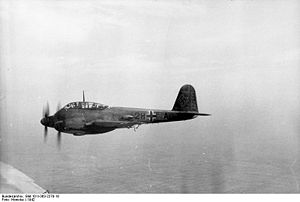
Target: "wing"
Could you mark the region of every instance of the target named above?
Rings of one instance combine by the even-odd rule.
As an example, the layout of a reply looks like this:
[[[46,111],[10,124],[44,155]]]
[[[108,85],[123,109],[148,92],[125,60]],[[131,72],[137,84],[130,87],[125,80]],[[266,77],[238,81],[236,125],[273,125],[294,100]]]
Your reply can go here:
[[[117,128],[132,127],[133,125],[137,125],[142,124],[142,122],[134,121],[115,121],[99,120],[94,120],[96,121],[92,121],[85,124],[87,126],[95,126],[102,127],[113,128]]]

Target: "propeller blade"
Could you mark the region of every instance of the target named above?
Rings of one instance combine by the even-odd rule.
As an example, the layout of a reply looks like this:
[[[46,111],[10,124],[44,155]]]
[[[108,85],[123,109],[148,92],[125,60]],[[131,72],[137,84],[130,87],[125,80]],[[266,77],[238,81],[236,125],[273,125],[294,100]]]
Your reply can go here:
[[[57,145],[60,150],[61,147],[61,132],[58,132],[57,135]]]
[[[43,109],[43,117],[48,117],[50,113],[49,106],[49,105],[48,101],[46,105]]]
[[[57,110],[58,112],[61,108],[61,106],[60,102],[58,102],[57,106]]]
[[[46,115],[45,113],[46,117],[48,117],[50,113],[49,104],[47,101],[46,110]]]
[[[48,129],[46,125],[44,128],[44,143],[46,143],[47,139],[47,137]]]

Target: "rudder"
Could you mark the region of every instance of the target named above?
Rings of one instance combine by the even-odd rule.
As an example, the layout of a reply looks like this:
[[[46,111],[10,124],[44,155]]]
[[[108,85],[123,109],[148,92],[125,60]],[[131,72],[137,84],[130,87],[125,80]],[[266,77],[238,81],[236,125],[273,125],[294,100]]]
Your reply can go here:
[[[187,85],[182,86],[179,91],[177,98],[173,107],[172,111],[183,111],[194,112],[198,112],[198,108],[197,103],[196,94],[195,90],[192,85],[187,84]]]

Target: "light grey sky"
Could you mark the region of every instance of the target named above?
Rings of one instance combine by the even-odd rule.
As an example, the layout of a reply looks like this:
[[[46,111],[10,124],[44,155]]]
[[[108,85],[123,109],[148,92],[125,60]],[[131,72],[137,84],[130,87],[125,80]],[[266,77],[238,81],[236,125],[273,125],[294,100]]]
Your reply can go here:
[[[86,89],[86,96],[88,100],[100,102],[110,105],[116,105],[161,108],[171,108],[181,84],[190,83],[196,88],[200,110],[211,112],[222,110],[242,110],[247,111],[266,110],[270,113],[288,112],[298,110],[299,92],[299,57],[300,51],[299,34],[299,3],[295,1],[222,1],[217,3],[208,1],[41,1],[1,1],[1,93],[2,103],[6,103],[8,111],[13,106],[18,115],[28,113],[27,104],[34,111],[39,110],[48,99],[53,110],[59,100],[64,104],[81,98],[81,91]]]
[[[299,56],[300,52],[299,5],[296,1],[222,1],[217,3],[208,1],[40,1],[2,1],[1,18],[2,25],[1,38],[1,93],[2,103],[6,103],[8,111],[15,109],[13,117],[35,112],[38,114],[44,104],[48,99],[53,113],[59,100],[63,105],[71,101],[81,99],[81,91],[86,89],[86,96],[88,100],[115,106],[162,108],[171,109],[181,84],[190,83],[196,88],[200,111],[212,113],[235,113],[239,116],[244,113],[252,113],[256,115],[263,113],[269,118],[281,114],[288,114],[299,109]]]
[[[81,98],[81,92],[84,88],[88,100],[114,105],[162,108],[171,108],[181,84],[191,83],[197,90],[200,109],[211,112],[218,109],[237,108],[249,109],[248,104],[252,104],[256,107],[269,107],[275,111],[287,106],[294,108],[299,98],[299,57],[300,51],[299,34],[299,3],[295,1],[222,1],[218,3],[209,1],[34,1],[2,1],[1,12],[2,20],[1,77],[2,85],[1,96],[15,101],[6,103],[23,105],[29,103],[37,109],[48,100],[54,109],[59,100],[63,104]]]
[[[253,0],[211,1],[148,1],[144,0],[128,1],[96,1],[92,0],[82,1],[65,0],[59,1],[8,1],[1,1],[0,58],[1,70],[1,128],[11,134],[13,130],[22,131],[31,126],[36,131],[43,130],[39,123],[43,106],[48,100],[53,114],[58,100],[64,105],[69,102],[82,99],[82,90],[86,90],[86,100],[114,106],[122,106],[171,109],[180,87],[188,82],[196,88],[199,111],[213,114],[209,119],[198,119],[191,127],[201,131],[209,131],[210,137],[223,144],[233,144],[237,156],[249,152],[255,147],[255,151],[263,151],[266,143],[272,142],[271,146],[278,150],[288,147],[291,161],[297,156],[299,144],[299,110],[300,26],[299,17],[300,1],[257,1]],[[225,130],[230,136],[221,136]],[[27,134],[32,138],[37,134]]]

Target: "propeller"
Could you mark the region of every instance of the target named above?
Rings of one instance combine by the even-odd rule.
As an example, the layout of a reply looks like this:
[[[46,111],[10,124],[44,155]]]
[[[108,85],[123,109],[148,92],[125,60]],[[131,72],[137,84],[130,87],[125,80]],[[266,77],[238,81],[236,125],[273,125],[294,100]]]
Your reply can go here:
[[[43,117],[41,121],[41,123],[45,126],[44,129],[44,142],[45,144],[47,140],[48,130],[48,126],[49,126],[53,127],[53,123],[54,121],[57,123],[54,123],[54,127],[56,130],[60,130],[58,125],[58,128],[57,129],[55,125],[62,121],[57,120],[57,118],[55,118],[55,115],[51,116],[49,116],[50,114],[49,104],[48,101],[45,107],[44,105],[43,112]],[[60,151],[61,145],[61,133],[62,132],[58,131],[57,136],[57,146]],[[58,102],[57,106],[57,110],[58,112],[61,108],[61,106],[60,102]]]
[[[43,109],[43,115],[42,113],[43,118],[47,118],[49,116],[50,112],[49,105],[48,101],[46,105]],[[44,142],[46,142],[47,138],[48,131],[48,127],[46,125],[44,128]]]
[[[61,134],[60,130],[57,134],[57,144],[59,151],[61,148]]]
[[[46,105],[43,109],[43,117],[48,117],[50,113],[49,105],[48,101]]]
[[[47,141],[48,128],[45,126],[44,129],[44,143],[48,142]]]

